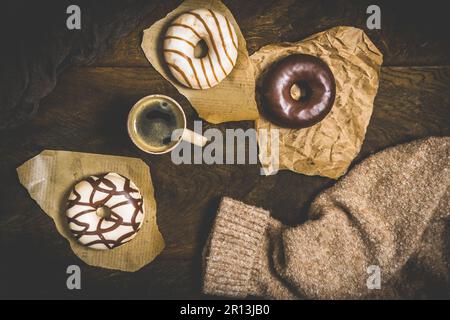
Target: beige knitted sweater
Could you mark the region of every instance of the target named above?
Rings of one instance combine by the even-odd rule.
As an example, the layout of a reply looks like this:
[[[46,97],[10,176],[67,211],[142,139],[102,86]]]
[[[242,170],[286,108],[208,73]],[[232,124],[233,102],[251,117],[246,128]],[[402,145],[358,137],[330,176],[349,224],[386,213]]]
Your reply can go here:
[[[366,159],[334,186],[320,194],[310,206],[308,222],[294,227],[285,226],[271,217],[268,211],[224,197],[221,203],[214,226],[205,250],[204,279],[204,293],[236,297],[256,296],[279,299],[308,298],[312,299],[369,298],[450,298],[450,138],[429,138],[387,149]]]

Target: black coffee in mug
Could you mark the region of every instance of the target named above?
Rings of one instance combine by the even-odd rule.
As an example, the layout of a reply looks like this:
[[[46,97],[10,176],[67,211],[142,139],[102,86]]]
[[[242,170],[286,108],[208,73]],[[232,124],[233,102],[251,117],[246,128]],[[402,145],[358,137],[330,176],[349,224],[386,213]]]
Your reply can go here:
[[[178,140],[172,141],[172,132],[177,129],[183,129],[185,125],[185,120],[184,115],[178,104],[169,97],[159,95],[155,95],[144,98],[135,105],[130,113],[128,127],[129,133],[134,142],[144,151],[154,153],[162,153],[178,144]]]

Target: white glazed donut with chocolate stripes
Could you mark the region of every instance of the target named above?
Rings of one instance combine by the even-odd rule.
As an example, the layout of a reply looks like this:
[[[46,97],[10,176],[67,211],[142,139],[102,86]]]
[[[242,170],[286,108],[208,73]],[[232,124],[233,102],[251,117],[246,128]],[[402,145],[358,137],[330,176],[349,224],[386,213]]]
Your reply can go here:
[[[207,89],[215,86],[221,82],[233,69],[236,63],[238,55],[238,41],[236,33],[230,21],[220,13],[209,9],[197,9],[183,14],[174,20],[169,27],[165,36],[163,48],[166,62],[172,74],[180,83],[189,88],[196,89]],[[206,55],[201,58],[196,58],[194,52],[196,45],[202,40],[204,40],[208,49]]]
[[[70,230],[79,243],[91,248],[103,250],[115,248],[133,239],[139,230],[144,219],[143,203],[143,199],[139,190],[131,180],[116,173],[108,173],[95,176],[91,176],[78,182],[73,188],[68,198],[66,214]]]

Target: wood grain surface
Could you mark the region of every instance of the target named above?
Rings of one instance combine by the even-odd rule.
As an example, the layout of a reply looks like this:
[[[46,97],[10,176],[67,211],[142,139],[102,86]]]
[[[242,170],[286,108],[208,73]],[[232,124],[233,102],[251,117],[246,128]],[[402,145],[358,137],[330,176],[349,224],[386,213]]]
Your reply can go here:
[[[62,74],[55,90],[42,101],[40,113],[24,127],[8,131],[0,136],[0,278],[0,298],[209,298],[201,294],[201,252],[213,221],[220,198],[225,195],[268,209],[278,219],[290,225],[303,222],[309,205],[321,190],[335,183],[331,179],[306,176],[285,171],[269,177],[259,176],[259,165],[173,165],[169,155],[157,156],[147,155],[136,148],[127,137],[125,123],[129,108],[142,96],[154,93],[168,94],[180,102],[187,113],[189,125],[198,117],[186,99],[182,96],[149,65],[140,49],[142,29],[163,16],[177,5],[178,1],[167,1],[147,19],[141,27],[88,67],[75,67]],[[15,168],[45,149],[56,149],[139,157],[151,167],[157,205],[158,223],[167,245],[162,254],[152,263],[135,273],[126,273],[87,266],[73,254],[66,240],[59,236],[51,220],[28,195],[27,191],[19,184]],[[367,32],[385,56],[379,90],[363,148],[355,163],[375,152],[396,144],[431,135],[450,135],[450,52],[448,42],[436,36],[440,29],[425,28],[414,33],[401,21],[410,21],[411,17],[403,17],[401,8],[381,0],[383,17],[382,30]],[[346,1],[234,1],[224,1],[235,15],[247,40],[250,53],[269,43],[284,41],[297,41],[309,35],[337,25],[352,25],[365,28],[367,2],[362,1],[356,5]],[[82,290],[69,291],[66,287],[66,267],[77,263],[82,269]],[[251,128],[252,122],[235,122],[218,125],[205,124],[203,128]]]
[[[376,2],[380,6],[382,14],[382,28],[378,30],[368,30],[366,26],[367,15],[366,11],[368,6],[375,2],[369,0],[350,1],[346,0],[318,0],[314,1],[288,0],[245,0],[229,0],[224,2],[234,15],[241,28],[243,34],[247,41],[247,49],[251,55],[262,46],[276,42],[291,41],[299,41],[315,33],[340,25],[347,25],[364,29],[379,49],[384,53],[384,65],[435,65],[450,64],[450,43],[448,35],[447,12],[444,4],[431,1],[429,5],[425,6],[423,2],[382,0]],[[94,66],[150,66],[141,51],[140,44],[143,30],[175,8],[182,1],[167,0],[143,20],[141,26],[117,44],[115,49],[93,61]]]

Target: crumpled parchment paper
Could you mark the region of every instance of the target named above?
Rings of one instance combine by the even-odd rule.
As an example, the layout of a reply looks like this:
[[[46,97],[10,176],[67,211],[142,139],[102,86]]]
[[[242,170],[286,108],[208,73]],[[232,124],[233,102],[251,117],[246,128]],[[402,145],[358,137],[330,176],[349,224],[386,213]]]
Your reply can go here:
[[[46,150],[23,164],[17,170],[20,182],[28,191],[30,195],[38,204],[54,221],[58,232],[69,241],[71,249],[82,260],[89,265],[131,272],[136,271],[152,261],[164,248],[164,241],[156,222],[156,203],[154,198],[153,189],[149,168],[142,160],[134,158],[62,151]],[[116,248],[109,250],[97,250],[83,246],[74,238],[69,230],[65,214],[68,196],[72,187],[80,180],[86,177],[109,172],[115,172],[131,179],[139,189],[144,199],[144,206],[145,218],[143,224],[136,237],[132,240]]]
[[[258,93],[265,73],[274,62],[288,55],[296,53],[302,53],[314,55],[325,61],[333,72],[336,82],[336,98],[332,110],[323,121],[311,127],[303,129],[287,129],[276,126],[262,116],[255,123],[256,129],[279,129],[279,169],[292,171],[309,175],[319,175],[335,179],[345,174],[352,161],[358,154],[362,145],[372,112],[374,99],[378,90],[380,70],[383,58],[381,53],[362,30],[356,28],[340,26],[319,33],[299,42],[293,43],[283,43],[267,45],[251,56],[251,60],[254,66],[257,90],[256,99],[260,107],[261,101]],[[271,164],[270,143],[265,145],[260,144],[260,160],[266,174],[272,174],[275,170]]]
[[[154,68],[182,94],[186,97],[202,119],[215,124],[230,121],[253,120],[258,119],[258,112],[255,97],[255,82],[253,66],[250,61],[248,54],[245,40],[237,23],[232,14],[224,4],[218,0],[187,0],[171,12],[164,18],[156,22],[149,28],[145,30],[141,46],[147,58]],[[171,74],[166,65],[163,55],[162,45],[164,36],[167,28],[173,19],[185,12],[200,8],[206,8],[214,10],[224,15],[228,19],[235,29],[238,39],[238,57],[237,62],[232,72],[219,84],[213,88],[202,90],[198,90],[187,88],[180,84]]]

